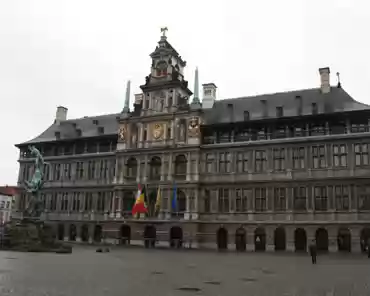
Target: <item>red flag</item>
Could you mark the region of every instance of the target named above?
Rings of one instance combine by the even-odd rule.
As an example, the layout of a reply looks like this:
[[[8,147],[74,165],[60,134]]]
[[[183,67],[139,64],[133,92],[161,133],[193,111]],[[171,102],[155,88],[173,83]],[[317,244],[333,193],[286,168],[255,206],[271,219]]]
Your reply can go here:
[[[145,186],[143,190],[142,191],[139,184],[138,186],[138,191],[134,206],[133,206],[132,210],[132,214],[133,216],[137,214],[138,213],[147,213],[147,208],[145,204]]]

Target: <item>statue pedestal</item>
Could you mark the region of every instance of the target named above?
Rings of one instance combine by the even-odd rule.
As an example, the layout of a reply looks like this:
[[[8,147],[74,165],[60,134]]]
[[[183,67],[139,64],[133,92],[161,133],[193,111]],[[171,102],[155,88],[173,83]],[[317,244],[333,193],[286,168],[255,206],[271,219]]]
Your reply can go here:
[[[63,244],[56,241],[56,237],[53,229],[42,221],[41,220],[29,217],[25,217],[25,218],[17,222],[7,225],[7,228],[5,232],[7,236],[7,245],[2,247],[11,250],[30,252],[45,252],[68,253],[72,253],[72,247],[68,246],[64,246]]]

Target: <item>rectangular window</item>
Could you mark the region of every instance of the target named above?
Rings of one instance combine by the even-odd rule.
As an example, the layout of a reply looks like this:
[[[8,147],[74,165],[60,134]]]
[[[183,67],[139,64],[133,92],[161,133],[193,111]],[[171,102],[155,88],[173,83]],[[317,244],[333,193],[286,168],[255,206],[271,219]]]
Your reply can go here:
[[[339,186],[335,186],[335,198],[336,210],[341,211],[345,211],[349,210],[349,186],[345,185],[337,185]]]
[[[266,211],[267,207],[266,206],[266,189],[264,188],[255,188],[255,210],[261,212]]]
[[[219,189],[219,195],[218,204],[219,212],[222,213],[228,213],[229,211],[229,189]]]
[[[275,188],[274,191],[274,209],[278,211],[285,211],[286,209],[286,188]]]
[[[355,162],[356,166],[360,166],[369,165],[369,157],[368,144],[364,143],[358,143],[354,145],[355,155]]]
[[[304,169],[305,167],[305,148],[303,147],[296,147],[298,148],[293,148],[293,154],[292,152],[293,162],[293,168],[296,169]]]
[[[209,213],[211,208],[211,197],[210,192],[209,190],[205,190],[204,203],[204,211],[205,213]]]
[[[97,209],[98,212],[103,212],[105,208],[105,192],[98,192]]]
[[[76,165],[76,179],[79,180],[83,179],[84,168],[83,167],[83,162],[77,162]]]
[[[50,165],[48,164],[44,164],[44,179],[45,181],[49,181],[50,179]]]
[[[62,196],[61,209],[61,211],[66,211],[70,210],[68,208],[68,193],[64,193]]]
[[[54,164],[54,180],[57,181],[61,179],[61,165],[59,164]]]
[[[208,154],[206,154],[206,173],[215,173],[214,166],[214,155],[210,153]]]
[[[89,180],[93,180],[95,177],[95,161],[89,161],[88,164],[88,178]]]
[[[266,151],[264,150],[259,150],[255,151],[255,168],[256,172],[262,172],[266,171],[267,167],[267,160]]]
[[[276,117],[283,117],[283,107],[279,106],[280,107],[276,107]]]
[[[74,192],[73,197],[72,206],[72,210],[75,211],[80,211],[81,207],[80,209],[81,201],[81,194],[78,192]]]
[[[219,153],[219,172],[222,173],[227,173],[231,172],[231,153],[227,152],[225,153]]]
[[[360,186],[359,188],[358,186],[359,198],[359,210],[364,210],[369,211],[370,209],[370,186]]]
[[[325,168],[326,166],[325,150],[325,146],[323,145],[319,145],[317,146],[312,146],[312,160],[313,168]]]
[[[293,204],[294,210],[301,211],[305,211],[307,207],[307,202],[306,204],[307,198],[307,192],[305,187],[295,187],[294,190],[294,206]]]
[[[63,164],[63,175],[64,179],[69,180],[71,179],[71,165],[70,163],[67,163]]]
[[[240,189],[236,189],[236,212],[246,212],[248,209],[248,192],[251,190],[244,189],[238,188]]]
[[[344,144],[340,144],[336,145],[333,145],[333,166],[336,167],[346,167],[347,165],[347,146]]]
[[[50,206],[50,210],[52,211],[56,211],[57,209],[57,205],[58,195],[57,193],[53,193],[51,197]]]
[[[239,173],[248,172],[248,152],[238,152],[237,155],[237,172]]]
[[[328,203],[327,192],[327,188],[324,186],[319,186],[314,188],[315,194],[315,210],[320,211],[327,211],[328,209]]]
[[[86,193],[85,194],[85,205],[84,210],[87,211],[91,211],[92,209],[92,198],[93,200],[92,193],[90,192]]]
[[[285,169],[285,149],[283,148],[277,148],[273,149],[273,156],[274,170],[281,171]]]

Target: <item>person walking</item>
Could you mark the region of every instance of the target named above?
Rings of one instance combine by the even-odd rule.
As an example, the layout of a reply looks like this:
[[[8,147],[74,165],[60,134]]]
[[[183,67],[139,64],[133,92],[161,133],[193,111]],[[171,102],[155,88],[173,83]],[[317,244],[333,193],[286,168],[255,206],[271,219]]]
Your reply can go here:
[[[315,240],[312,240],[312,241],[309,247],[310,257],[311,255],[312,264],[316,264],[317,260],[317,249]]]

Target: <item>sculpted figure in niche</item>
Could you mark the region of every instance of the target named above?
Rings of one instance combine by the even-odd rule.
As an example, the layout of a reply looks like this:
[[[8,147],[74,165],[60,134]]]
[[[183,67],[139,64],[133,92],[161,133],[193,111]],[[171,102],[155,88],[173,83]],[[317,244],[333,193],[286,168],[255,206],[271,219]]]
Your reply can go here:
[[[189,137],[195,137],[199,136],[200,129],[200,125],[199,118],[197,117],[192,117],[189,122],[189,123],[188,127]]]

